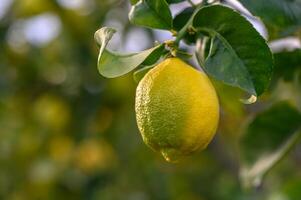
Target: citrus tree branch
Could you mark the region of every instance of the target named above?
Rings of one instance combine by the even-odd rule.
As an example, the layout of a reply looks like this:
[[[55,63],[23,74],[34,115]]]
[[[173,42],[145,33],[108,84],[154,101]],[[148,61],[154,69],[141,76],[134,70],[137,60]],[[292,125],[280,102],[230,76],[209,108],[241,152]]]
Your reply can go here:
[[[185,25],[178,33],[174,42],[174,45],[177,46],[178,46],[181,40],[185,35],[186,34],[188,29],[193,27],[192,26],[192,25],[194,17],[201,8],[202,8],[203,4],[204,3],[199,3],[201,4],[197,5],[195,10],[188,21]]]

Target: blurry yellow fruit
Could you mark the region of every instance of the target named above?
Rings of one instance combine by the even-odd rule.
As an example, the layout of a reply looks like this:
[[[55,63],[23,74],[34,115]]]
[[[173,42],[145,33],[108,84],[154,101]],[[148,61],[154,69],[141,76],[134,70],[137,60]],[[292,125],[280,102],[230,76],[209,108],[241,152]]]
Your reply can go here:
[[[50,94],[46,94],[37,99],[34,105],[34,113],[37,120],[43,125],[55,130],[61,130],[65,128],[68,124],[71,118],[70,109],[67,103],[61,98]]]
[[[114,167],[117,161],[116,155],[113,149],[107,142],[103,141],[99,141],[91,139],[85,141],[83,141],[76,152],[76,165],[83,171],[87,173],[92,173],[98,170],[106,170],[111,168]]]
[[[159,64],[147,73],[144,78],[140,81],[136,91],[136,115],[138,127],[142,135],[144,142],[154,150],[161,152],[165,159],[170,162],[176,162],[182,157],[190,154],[198,150],[206,148],[215,134],[218,125],[219,115],[219,108],[218,99],[214,88],[209,79],[205,74],[194,69],[190,66],[177,58],[169,58]]]

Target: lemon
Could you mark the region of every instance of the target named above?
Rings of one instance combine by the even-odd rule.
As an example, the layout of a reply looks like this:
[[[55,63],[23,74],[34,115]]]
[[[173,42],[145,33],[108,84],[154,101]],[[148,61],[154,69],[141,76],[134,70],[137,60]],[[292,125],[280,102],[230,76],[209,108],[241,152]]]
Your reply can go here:
[[[177,162],[181,157],[189,155],[198,150],[206,148],[215,134],[218,125],[219,115],[219,108],[218,99],[214,88],[208,77],[202,72],[196,70],[178,58],[168,58],[149,71],[139,83],[136,92],[136,99],[135,106],[137,123],[144,142],[155,151],[161,152],[165,159],[170,162]]]

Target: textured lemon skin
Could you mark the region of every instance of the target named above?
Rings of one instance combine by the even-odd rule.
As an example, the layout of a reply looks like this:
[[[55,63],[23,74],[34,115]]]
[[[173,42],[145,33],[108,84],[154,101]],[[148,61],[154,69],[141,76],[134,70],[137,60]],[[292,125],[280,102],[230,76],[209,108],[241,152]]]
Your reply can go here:
[[[218,125],[219,117],[219,105],[217,96],[215,90],[208,77],[202,72],[197,71],[187,64],[177,58],[170,58],[165,60],[148,72],[140,82],[136,91],[136,99],[135,106],[137,123],[144,142],[155,151],[160,151],[167,161],[174,162],[178,161],[182,157],[188,155],[198,150],[206,148],[215,134]]]

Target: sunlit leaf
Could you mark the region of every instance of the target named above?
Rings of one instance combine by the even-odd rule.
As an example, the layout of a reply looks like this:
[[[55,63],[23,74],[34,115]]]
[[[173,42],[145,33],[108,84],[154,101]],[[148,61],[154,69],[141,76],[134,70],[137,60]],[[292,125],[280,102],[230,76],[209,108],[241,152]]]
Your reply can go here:
[[[106,49],[108,43],[116,31],[111,28],[105,27],[98,30],[95,34],[95,40],[100,46],[98,61],[98,69],[100,74],[106,77],[111,78],[117,77],[125,74],[131,71],[146,61],[147,64],[156,62],[160,57],[164,49],[164,45],[158,45],[150,49],[142,51],[142,52],[124,55],[112,52]]]

